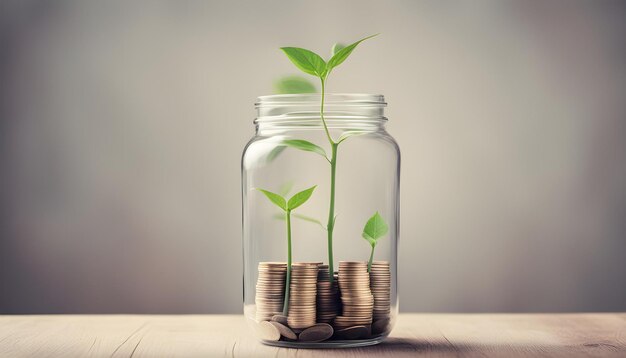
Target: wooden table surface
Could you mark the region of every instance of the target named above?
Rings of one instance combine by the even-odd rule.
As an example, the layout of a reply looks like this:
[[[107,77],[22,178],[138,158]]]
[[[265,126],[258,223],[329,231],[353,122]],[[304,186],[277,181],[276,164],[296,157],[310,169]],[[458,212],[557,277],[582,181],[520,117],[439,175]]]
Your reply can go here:
[[[241,315],[64,315],[0,316],[0,357],[80,357],[84,356],[107,357],[168,357],[172,356],[195,357],[219,357],[223,356],[246,357],[311,357],[315,356],[372,357],[424,356],[429,357],[489,357],[548,356],[552,357],[603,356],[626,357],[626,313],[605,313],[601,314],[401,314],[394,330],[388,339],[380,345],[362,348],[326,350],[312,349],[288,349],[265,346],[257,342],[250,334]]]

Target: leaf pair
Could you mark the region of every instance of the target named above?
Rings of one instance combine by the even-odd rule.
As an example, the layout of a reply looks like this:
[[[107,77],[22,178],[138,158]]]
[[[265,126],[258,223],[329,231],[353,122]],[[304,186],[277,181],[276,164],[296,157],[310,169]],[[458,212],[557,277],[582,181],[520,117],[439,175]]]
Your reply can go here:
[[[317,185],[299,192],[294,195],[287,201],[284,197],[280,195],[263,189],[257,188],[257,190],[261,191],[270,201],[285,211],[288,212],[293,210],[305,203],[311,196],[313,192]]]
[[[376,246],[378,239],[386,235],[388,231],[388,225],[382,217],[377,211],[367,222],[363,230],[362,237],[368,241],[372,247]]]
[[[333,55],[327,62],[320,56],[312,51],[306,49],[295,47],[282,47],[281,50],[286,54],[293,64],[305,73],[318,77],[324,81],[331,71],[345,61],[357,46],[362,42],[377,35],[377,34],[362,39],[350,45],[343,47],[340,45],[335,45],[333,49]]]

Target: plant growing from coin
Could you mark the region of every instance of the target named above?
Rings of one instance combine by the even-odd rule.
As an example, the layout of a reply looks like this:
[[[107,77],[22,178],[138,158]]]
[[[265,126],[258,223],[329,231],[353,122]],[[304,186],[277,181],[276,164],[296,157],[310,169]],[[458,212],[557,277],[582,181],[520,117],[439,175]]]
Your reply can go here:
[[[261,192],[274,204],[284,211],[286,219],[287,243],[287,267],[284,298],[283,315],[287,315],[288,313],[291,275],[292,253],[291,230],[291,215],[292,211],[306,202],[311,196],[316,186],[314,186],[297,193],[287,200],[282,196],[278,194],[262,189],[256,189]]]
[[[362,237],[370,243],[371,248],[371,252],[370,257],[368,263],[368,272],[370,272],[373,260],[375,247],[376,247],[378,239],[379,239],[386,235],[388,231],[388,225],[377,211],[367,222],[363,230]]]
[[[328,218],[326,227],[327,235],[329,276],[332,284],[334,277],[333,244],[333,233],[335,225],[335,189],[338,149],[340,144],[349,137],[355,135],[363,134],[363,131],[348,131],[343,134],[335,141],[330,134],[324,115],[325,87],[328,77],[333,69],[342,64],[358,45],[362,42],[377,35],[373,35],[355,42],[347,46],[334,45],[332,57],[327,61],[317,54],[307,49],[295,47],[282,47],[281,49],[296,67],[308,74],[319,78],[321,83],[320,118],[322,122],[326,136],[330,145],[331,152],[329,157],[323,148],[309,141],[297,139],[288,140],[284,140],[283,144],[300,150],[312,152],[321,155],[327,160],[330,165],[330,194]]]

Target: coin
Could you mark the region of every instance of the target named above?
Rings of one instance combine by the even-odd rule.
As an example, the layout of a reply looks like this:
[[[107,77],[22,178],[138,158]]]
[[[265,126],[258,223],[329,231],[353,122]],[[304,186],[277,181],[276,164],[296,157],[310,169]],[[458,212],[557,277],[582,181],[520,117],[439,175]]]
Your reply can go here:
[[[257,321],[263,321],[270,320],[276,314],[282,312],[284,301],[284,293],[287,265],[283,262],[260,262],[258,265],[258,275],[255,298],[256,308],[256,317]]]
[[[374,322],[371,328],[376,335],[386,331],[390,317],[390,305],[391,301],[390,297],[391,287],[391,278],[389,262],[383,261],[373,261],[370,272],[370,285],[374,299],[373,312],[373,316]]]
[[[280,323],[284,325],[287,325],[287,316],[281,315],[275,315],[271,317],[271,321],[274,321]]]
[[[273,325],[269,322],[268,321],[264,321],[259,323],[258,328],[259,336],[264,340],[273,341],[277,341],[279,340],[281,336],[280,332],[277,327]]]
[[[339,312],[341,303],[339,301],[338,282],[335,280],[332,284],[330,281],[330,275],[328,265],[319,265],[318,269],[317,284],[317,316],[316,321],[319,323],[331,323]]]
[[[316,325],[316,307],[318,267],[320,263],[314,262],[299,262],[292,264],[289,303],[287,322],[291,329],[303,329]]]
[[[372,324],[372,334],[380,334],[384,333],[388,330],[390,321],[390,317],[385,317],[387,318],[382,318],[374,321]]]
[[[335,330],[343,330],[351,327],[368,325],[372,322],[374,302],[374,298],[370,289],[370,276],[367,270],[367,263],[363,261],[339,261],[338,283],[342,307],[342,314],[335,317],[333,324]],[[347,337],[351,337],[355,334],[349,334],[353,331],[348,331]],[[345,338],[348,339],[357,339],[355,338]]]
[[[290,340],[294,340],[298,339],[298,336],[288,327],[278,322],[274,321],[270,321],[270,323],[276,327],[280,333],[280,335]]]
[[[319,323],[315,325],[302,331],[299,335],[298,340],[306,342],[320,342],[325,340],[333,336],[334,330],[332,326],[328,324],[324,323]]]

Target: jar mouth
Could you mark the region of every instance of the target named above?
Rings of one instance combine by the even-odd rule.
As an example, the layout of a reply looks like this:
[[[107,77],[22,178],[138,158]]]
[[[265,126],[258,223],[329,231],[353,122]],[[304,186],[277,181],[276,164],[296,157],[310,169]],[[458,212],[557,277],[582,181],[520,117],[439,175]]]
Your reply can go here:
[[[321,94],[317,93],[307,93],[303,94],[284,94],[259,96],[255,105],[257,109],[265,107],[288,106],[315,105],[319,106],[321,101]],[[356,106],[370,106],[384,108],[387,104],[383,95],[375,94],[349,93],[327,93],[324,97],[325,107],[337,105]]]
[[[256,124],[271,124],[282,125],[288,123],[294,125],[312,125],[320,119],[321,94],[317,93],[307,94],[289,94],[260,96],[255,104],[257,112]],[[382,123],[387,120],[384,116],[384,108],[387,104],[383,95],[363,94],[335,94],[331,93],[324,96],[324,116],[329,127],[341,127],[343,122],[349,122],[353,125],[356,120],[362,123],[371,122]]]

